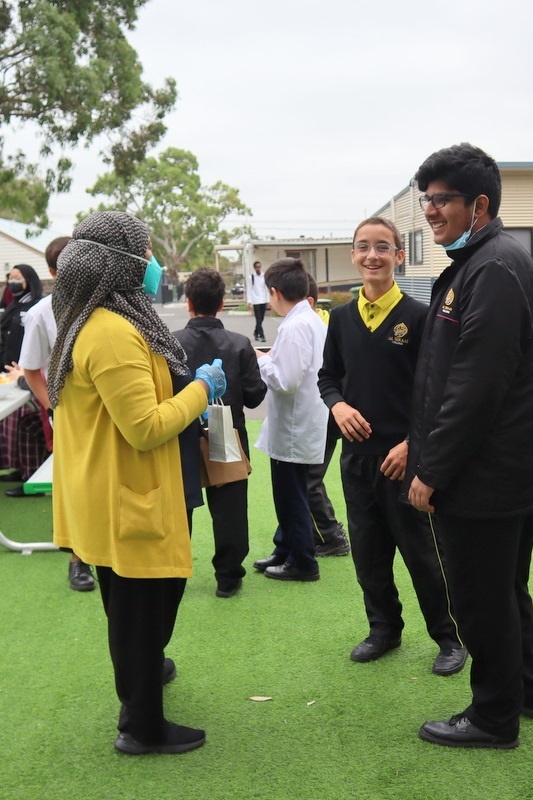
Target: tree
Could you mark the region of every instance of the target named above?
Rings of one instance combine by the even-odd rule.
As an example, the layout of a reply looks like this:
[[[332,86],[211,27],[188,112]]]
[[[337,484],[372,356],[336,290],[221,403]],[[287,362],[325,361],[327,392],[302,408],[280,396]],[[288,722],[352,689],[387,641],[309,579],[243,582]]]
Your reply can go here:
[[[88,192],[93,196],[106,196],[110,201],[99,205],[99,210],[117,209],[129,212],[144,220],[151,230],[154,249],[159,257],[166,262],[171,277],[175,277],[178,271],[198,265],[204,265],[213,259],[213,246],[217,238],[226,235],[219,230],[222,223],[229,215],[250,215],[252,211],[240,201],[239,190],[219,181],[208,187],[202,186],[198,170],[198,161],[191,152],[170,147],[157,158],[151,156],[138,165],[128,178],[114,171],[99,177],[95,184]]]
[[[0,0],[0,126],[34,122],[41,145],[41,157],[52,157],[57,146],[62,150],[73,147],[80,142],[87,144],[105,133],[109,136],[107,160],[119,174],[125,175],[163,135],[166,129],[162,119],[175,103],[177,95],[174,79],[167,79],[162,89],[154,89],[142,80],[142,69],[135,51],[126,39],[126,32],[134,28],[138,11],[148,0]],[[4,172],[2,183],[9,184],[10,175],[33,186],[40,181],[45,201],[43,214],[43,195],[37,191],[39,202],[34,205],[35,217],[45,222],[49,194],[53,191],[66,191],[70,186],[69,172],[72,162],[62,154],[42,178],[35,165],[29,164],[21,152],[5,160],[0,147],[0,172]],[[17,193],[15,189],[11,196],[11,216],[17,209]],[[28,216],[32,206],[27,201],[24,216]]]

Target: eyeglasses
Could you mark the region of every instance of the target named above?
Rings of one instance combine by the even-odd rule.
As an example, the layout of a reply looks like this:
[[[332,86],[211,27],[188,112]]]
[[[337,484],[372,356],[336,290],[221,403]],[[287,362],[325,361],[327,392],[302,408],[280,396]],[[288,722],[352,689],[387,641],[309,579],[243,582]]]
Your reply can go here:
[[[457,197],[468,197],[468,195],[463,193],[453,193],[439,192],[432,195],[433,196],[424,195],[419,198],[419,202],[422,210],[424,212],[431,201],[434,208],[437,209],[444,207],[450,198],[451,199]]]
[[[373,248],[378,255],[387,255],[394,250],[398,250],[399,249],[395,246],[388,243],[382,242],[375,245],[371,245],[366,242],[356,242],[353,246],[353,250],[359,253],[364,254],[369,253]]]

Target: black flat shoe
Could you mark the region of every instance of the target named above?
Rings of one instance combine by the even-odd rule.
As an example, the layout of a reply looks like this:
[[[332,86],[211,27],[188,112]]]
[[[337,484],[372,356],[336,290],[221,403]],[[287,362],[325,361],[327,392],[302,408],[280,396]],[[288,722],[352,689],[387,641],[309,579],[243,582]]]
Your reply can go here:
[[[177,674],[175,663],[171,658],[165,658],[163,665],[163,677],[162,682],[165,686],[176,678]]]
[[[366,639],[359,643],[352,651],[350,657],[354,662],[364,663],[377,660],[388,652],[401,646],[401,637],[392,638],[382,637],[371,635]]]
[[[229,584],[224,584],[217,586],[215,593],[216,597],[223,598],[230,598],[236,595],[242,586],[242,579],[238,579],[233,585]]]
[[[298,581],[309,582],[319,580],[320,576],[318,569],[314,571],[309,571],[301,570],[286,563],[278,566],[269,566],[264,572],[265,576],[269,578],[285,581]]]
[[[30,495],[25,494],[24,490],[23,485],[21,485],[11,489],[7,489],[4,493],[7,497],[17,497],[21,498],[43,496],[45,493],[37,493]]]
[[[185,752],[202,746],[206,740],[205,731],[200,729],[194,729],[169,723],[169,731],[165,742],[158,744],[150,745],[146,745],[133,738],[129,733],[124,732],[120,733],[114,743],[115,748],[120,751],[132,755],[139,755],[156,753],[163,754],[175,754]]]
[[[468,657],[468,653],[465,647],[458,647],[449,649],[442,649],[437,656],[433,665],[432,672],[437,675],[444,676],[448,676],[460,672],[465,665]]]
[[[431,743],[453,747],[507,749],[516,748],[519,744],[519,738],[500,737],[481,730],[471,723],[464,715],[458,714],[445,721],[426,721],[419,731],[420,738]]]
[[[268,567],[279,566],[285,563],[283,558],[280,557],[273,554],[267,558],[258,560],[254,562],[253,567],[260,572],[264,572]]]

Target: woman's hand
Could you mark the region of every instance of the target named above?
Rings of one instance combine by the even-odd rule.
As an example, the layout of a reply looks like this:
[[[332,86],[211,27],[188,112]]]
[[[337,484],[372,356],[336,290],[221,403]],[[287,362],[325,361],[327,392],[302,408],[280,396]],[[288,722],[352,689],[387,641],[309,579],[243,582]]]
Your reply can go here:
[[[208,402],[212,403],[214,399],[222,397],[226,391],[227,385],[225,374],[222,368],[222,359],[214,359],[211,365],[207,364],[202,365],[196,371],[194,378],[207,386],[206,392],[208,396]]]

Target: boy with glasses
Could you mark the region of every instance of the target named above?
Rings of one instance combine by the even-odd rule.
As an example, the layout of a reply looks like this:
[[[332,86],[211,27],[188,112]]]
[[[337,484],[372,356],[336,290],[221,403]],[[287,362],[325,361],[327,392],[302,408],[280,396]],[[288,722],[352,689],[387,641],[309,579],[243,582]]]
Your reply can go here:
[[[462,670],[467,657],[449,610],[445,581],[427,519],[410,507],[399,502],[400,483],[404,476],[408,449],[407,437],[412,387],[420,340],[427,310],[424,305],[402,293],[394,280],[394,268],[402,263],[404,256],[398,231],[390,221],[379,216],[362,221],[354,233],[352,261],[364,281],[358,299],[332,310],[324,352],[324,362],[319,374],[319,390],[342,433],[341,473],[346,503],[350,541],[358,581],[362,589],[370,629],[369,636],[352,649],[351,658],[357,662],[369,662],[400,646],[403,627],[402,608],[394,580],[393,567],[395,552],[399,550],[410,573],[429,634],[439,645],[439,653],[433,664],[433,673],[440,675],[450,675]]]
[[[472,701],[465,710],[444,721],[427,721],[420,729],[420,737],[432,743],[458,747],[512,748],[518,746],[519,714],[533,717],[533,616],[528,584],[533,536],[533,320],[533,264],[530,256],[502,227],[498,212],[501,196],[501,179],[497,163],[479,148],[464,143],[431,154],[414,176],[425,195],[420,200],[435,239],[453,260],[434,285],[415,378],[407,482],[413,507],[433,514],[446,559],[451,595],[463,639],[472,657],[471,679]]]

